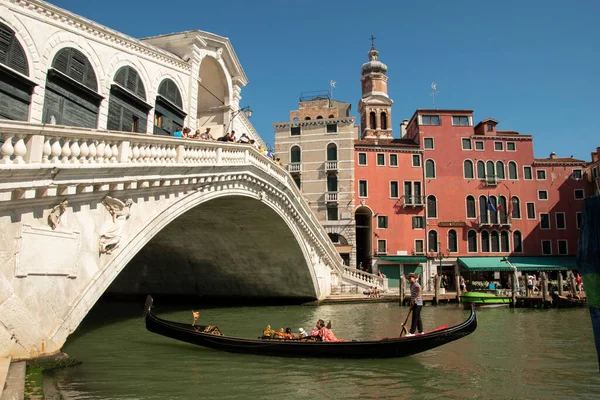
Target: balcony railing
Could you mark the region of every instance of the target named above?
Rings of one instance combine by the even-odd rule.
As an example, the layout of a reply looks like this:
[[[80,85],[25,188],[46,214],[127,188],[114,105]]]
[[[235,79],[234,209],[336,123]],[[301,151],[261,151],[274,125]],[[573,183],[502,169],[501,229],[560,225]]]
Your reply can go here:
[[[325,197],[326,202],[337,202],[338,200],[338,193],[337,191],[335,192],[326,192]]]
[[[293,162],[288,164],[288,171],[291,173],[301,173],[301,163],[299,162]]]
[[[499,215],[490,211],[490,215],[485,217],[479,217],[479,224],[482,226],[511,226],[511,218],[507,215]]]
[[[425,197],[421,196],[405,196],[407,195],[403,196],[402,197],[404,201],[403,203],[403,207],[423,207],[425,203]]]
[[[325,165],[326,171],[337,171],[338,169],[338,162],[337,160],[335,161],[326,161]]]
[[[497,176],[487,176],[482,179],[482,180],[486,186],[497,186],[499,182],[499,180]]]

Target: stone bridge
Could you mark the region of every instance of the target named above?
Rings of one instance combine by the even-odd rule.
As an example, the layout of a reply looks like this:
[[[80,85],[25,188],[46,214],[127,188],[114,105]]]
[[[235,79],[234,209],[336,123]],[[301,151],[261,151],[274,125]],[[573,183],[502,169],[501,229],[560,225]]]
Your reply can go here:
[[[249,145],[204,141],[19,122],[1,121],[0,126],[0,312],[0,356],[10,355],[14,358],[29,358],[57,352],[104,292],[171,294],[198,296],[280,297],[321,300],[343,284],[361,288],[376,285],[383,287],[385,282],[374,276],[345,267],[335,248],[311,211],[288,173]]]

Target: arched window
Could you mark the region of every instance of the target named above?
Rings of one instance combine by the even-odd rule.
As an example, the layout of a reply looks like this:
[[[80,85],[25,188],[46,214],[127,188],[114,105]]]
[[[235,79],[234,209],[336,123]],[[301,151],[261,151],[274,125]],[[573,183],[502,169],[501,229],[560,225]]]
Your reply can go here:
[[[489,253],[490,252],[489,233],[489,232],[484,230],[484,231],[481,232],[481,251],[485,253]]]
[[[0,119],[27,121],[29,116],[29,111],[31,100],[31,94],[36,84],[22,76],[29,76],[29,68],[26,55],[13,30],[0,22],[0,64],[21,74],[9,74],[4,72],[4,68],[0,68]]]
[[[500,179],[505,179],[505,174],[504,163],[501,161],[497,161],[496,164],[496,170],[497,178]]]
[[[143,133],[147,131],[147,121],[148,113],[152,107],[146,101],[146,92],[142,81],[137,72],[128,65],[119,69],[114,78],[114,82],[111,87],[109,100],[107,129],[112,130]]]
[[[381,129],[386,130],[387,128],[387,114],[384,112],[382,112],[380,116],[380,125]]]
[[[506,253],[510,252],[509,235],[507,231],[502,231],[500,235],[500,238],[501,252],[506,252]]]
[[[370,125],[370,129],[376,129],[376,115],[374,111],[372,111],[371,113],[370,111],[369,117]]]
[[[491,251],[494,252],[499,252],[500,250],[500,248],[499,235],[497,231],[492,231],[491,234]]]
[[[511,213],[511,217],[514,219],[519,219],[521,218],[520,207],[520,201],[518,197],[514,196],[511,199],[511,206],[512,210]]]
[[[161,135],[172,135],[173,133],[182,129],[186,115],[183,109],[182,97],[178,88],[174,81],[167,77],[161,82],[159,86],[155,104],[154,127],[153,133]]]
[[[327,117],[329,118],[334,118],[336,117],[332,114]]]
[[[311,120],[312,119],[308,116],[303,119],[307,120]]]
[[[518,253],[522,253],[523,252],[522,241],[522,235],[520,231],[514,231],[513,234],[513,244],[514,252]]]
[[[490,177],[492,178],[496,176],[495,169],[495,165],[493,161],[488,161],[486,164],[486,177]]]
[[[480,210],[479,211],[480,219],[480,223],[484,224],[489,222],[488,215],[488,202],[487,197],[483,195],[479,197],[479,206]]]
[[[457,232],[453,229],[448,231],[448,248],[449,252],[458,252],[458,239]]]
[[[498,224],[498,207],[497,198],[494,196],[490,196],[488,202],[490,221],[491,224]],[[495,211],[492,210],[497,210]]]
[[[435,178],[436,176],[435,162],[432,160],[430,159],[425,162],[425,177],[428,178]]]
[[[474,230],[470,230],[468,233],[468,252],[476,252],[478,251],[477,240],[477,232]]]
[[[433,195],[429,195],[427,198],[427,217],[430,218],[437,218],[437,204],[436,197]]]
[[[508,165],[509,179],[513,180],[517,180],[518,178],[518,168],[516,163],[512,161],[510,161]]]
[[[43,113],[43,122],[71,126],[90,128],[96,128],[98,119],[99,107],[102,97],[97,91],[98,85],[95,72],[91,64],[85,55],[75,48],[63,48],[55,56],[52,63],[52,68],[48,71],[46,85]]]
[[[300,163],[301,161],[301,150],[299,146],[293,146],[290,150],[290,162],[293,163]]]
[[[329,175],[327,178],[327,191],[330,192],[337,192],[338,190],[338,179],[336,175]]]
[[[293,121],[299,121],[299,117],[295,117],[294,116]]]
[[[476,207],[475,200],[473,196],[469,195],[468,197],[467,195],[466,202],[467,218],[476,218]]]
[[[431,229],[428,233],[428,251],[433,252],[437,252],[438,250],[438,235],[436,231]]]
[[[315,118],[318,119],[316,120],[323,119],[323,116],[319,115]]]
[[[474,177],[473,162],[470,160],[465,160],[464,163],[464,178],[467,179],[473,179]]]
[[[333,143],[331,143],[327,145],[327,161],[336,161],[337,159],[337,145]]]
[[[503,195],[498,198],[498,213],[500,218],[500,222],[505,225],[508,221],[507,204],[506,198]]]
[[[485,171],[485,163],[481,160],[477,162],[477,178],[480,179],[485,179],[486,174]]]

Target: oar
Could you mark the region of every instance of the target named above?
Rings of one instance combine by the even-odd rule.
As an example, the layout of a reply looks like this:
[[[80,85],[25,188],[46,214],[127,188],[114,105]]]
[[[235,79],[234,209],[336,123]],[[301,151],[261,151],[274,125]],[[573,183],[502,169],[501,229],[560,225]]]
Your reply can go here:
[[[400,336],[401,337],[404,335],[402,334],[408,333],[408,329],[406,327],[408,320],[413,309],[413,305],[411,305],[409,311],[405,320],[403,324],[401,329]]]

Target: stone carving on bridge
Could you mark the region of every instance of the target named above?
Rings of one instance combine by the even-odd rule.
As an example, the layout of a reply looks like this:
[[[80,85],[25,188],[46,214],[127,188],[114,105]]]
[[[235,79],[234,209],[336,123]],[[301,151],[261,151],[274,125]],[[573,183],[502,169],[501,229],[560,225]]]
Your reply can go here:
[[[100,237],[99,250],[100,254],[106,254],[110,255],[119,245],[122,235],[124,225],[131,214],[131,207],[133,203],[132,199],[129,199],[125,202],[107,195],[102,201],[102,202],[112,217],[112,222],[104,229],[104,233]]]
[[[61,220],[61,216],[65,213],[68,203],[66,199],[60,203],[52,208],[48,216],[48,224],[54,231],[59,224],[60,224]]]

